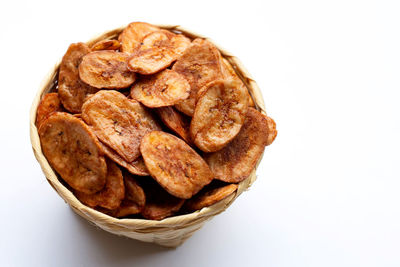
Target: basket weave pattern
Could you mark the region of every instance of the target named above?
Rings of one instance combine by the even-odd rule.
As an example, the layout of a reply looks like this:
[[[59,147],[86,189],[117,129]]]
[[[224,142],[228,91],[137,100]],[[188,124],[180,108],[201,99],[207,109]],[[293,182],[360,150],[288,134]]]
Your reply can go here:
[[[211,206],[189,214],[176,216],[159,221],[140,219],[118,219],[104,214],[88,207],[84,205],[59,181],[55,172],[50,166],[42,152],[37,129],[35,125],[37,108],[42,96],[54,89],[55,82],[57,78],[60,60],[51,70],[43,81],[33,102],[30,113],[30,134],[32,146],[34,154],[42,169],[49,183],[64,200],[76,213],[97,226],[109,232],[146,242],[150,242],[169,247],[177,247],[194,234],[193,233],[201,228],[207,220],[224,211],[243,191],[248,189],[256,179],[255,168],[252,172],[250,176],[239,184],[237,192],[217,203]],[[260,89],[239,60],[227,51],[216,45],[223,57],[228,60],[247,87],[254,101],[256,108],[265,114],[265,108]],[[167,25],[156,25],[162,28],[176,32],[180,32],[191,38],[195,38],[199,37],[207,39],[215,44],[212,40],[183,28],[179,26]],[[124,27],[103,33],[87,42],[89,46],[101,40],[115,38],[120,34]]]

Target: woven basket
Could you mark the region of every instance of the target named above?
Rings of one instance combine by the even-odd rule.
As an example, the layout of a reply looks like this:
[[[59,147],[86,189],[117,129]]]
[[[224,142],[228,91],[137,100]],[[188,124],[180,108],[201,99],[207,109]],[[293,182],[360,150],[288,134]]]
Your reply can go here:
[[[55,89],[56,81],[60,64],[60,60],[50,71],[43,81],[33,102],[30,112],[30,136],[34,154],[40,165],[49,183],[57,192],[71,207],[76,213],[97,226],[111,233],[128,237],[146,242],[150,242],[169,247],[176,247],[180,245],[202,227],[206,221],[228,208],[233,202],[243,191],[248,189],[256,179],[255,168],[247,179],[239,183],[238,190],[233,194],[219,202],[211,206],[189,214],[170,217],[160,221],[156,221],[143,219],[118,219],[104,214],[82,204],[59,180],[55,172],[50,166],[42,152],[37,129],[35,124],[37,109],[39,103],[43,95]],[[256,108],[266,115],[264,103],[260,89],[239,60],[220,46],[216,45],[224,58],[228,60],[247,87],[254,101]],[[207,39],[215,44],[212,40],[183,28],[179,26],[165,25],[158,25],[159,27],[183,34],[191,38],[201,37]],[[125,27],[121,27],[104,33],[94,38],[87,42],[89,46],[101,40],[105,39],[116,38]]]

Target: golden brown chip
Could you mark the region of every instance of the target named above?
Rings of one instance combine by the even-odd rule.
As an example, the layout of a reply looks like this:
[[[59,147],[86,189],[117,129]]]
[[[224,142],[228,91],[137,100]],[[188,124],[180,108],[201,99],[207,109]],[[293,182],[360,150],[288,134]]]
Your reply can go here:
[[[129,163],[124,160],[121,156],[112,149],[106,145],[100,142],[101,148],[101,149],[105,155],[106,155],[112,160],[119,165],[127,169],[130,173],[141,176],[148,176],[149,174],[145,165],[142,157],[140,157],[133,161]]]
[[[150,24],[142,22],[133,22],[128,25],[123,31],[118,38],[121,43],[121,51],[129,54],[133,52],[138,45],[140,45],[141,42],[146,35],[152,32],[160,30],[160,28]]]
[[[190,131],[191,137],[196,146],[205,152],[214,152],[219,150],[234,138],[239,132],[243,124],[246,115],[248,104],[248,98],[246,88],[236,81],[232,80],[218,80],[209,84],[198,100],[190,126]]]
[[[99,139],[122,157],[127,163],[131,163],[140,156],[139,148],[142,137],[147,133],[154,130],[159,130],[160,128],[150,113],[141,106],[137,101],[128,99],[122,94],[113,90],[101,90],[86,101],[82,108],[82,117],[85,122],[90,125]]]
[[[53,113],[59,111],[63,110],[62,109],[59,97],[58,98],[58,93],[47,93],[42,99],[39,104],[38,109],[37,107],[36,123],[35,123],[38,129],[39,128],[42,122],[46,119]]]
[[[134,176],[128,173],[124,173],[124,177],[126,192],[125,199],[132,202],[136,203],[139,207],[144,207],[146,202],[146,197],[144,192],[141,186],[139,185]],[[151,179],[150,177],[146,177],[146,179]]]
[[[152,220],[161,220],[176,213],[181,208],[184,203],[184,199],[177,198],[171,195],[156,183],[153,179],[149,178],[148,180],[144,181],[143,186],[146,196],[146,204],[141,212],[141,214],[144,218]]]
[[[231,64],[224,58],[222,58],[222,62],[223,62],[222,66],[222,70],[224,78],[227,79],[232,79],[237,81],[242,84],[242,86],[246,87],[241,79],[239,78]],[[248,93],[248,106],[254,107],[255,105],[253,100],[249,92]],[[248,92],[247,88],[246,89]]]
[[[268,122],[268,135],[267,146],[271,144],[272,144],[275,139],[277,135],[276,125],[275,121],[271,118],[265,115],[266,118]]]
[[[202,208],[210,206],[218,202],[227,197],[233,193],[237,190],[238,186],[237,184],[231,184],[227,185],[215,188],[205,188],[202,190],[196,195],[185,203],[185,208],[192,211],[202,209]]]
[[[188,199],[206,185],[210,183],[214,177],[206,163],[193,149],[182,140],[170,134],[159,131],[153,131],[143,137],[140,148],[146,167],[153,178],[166,190],[171,194],[179,198]]]
[[[120,52],[107,50],[98,51],[92,52],[84,56],[80,65],[79,66],[79,78],[86,83],[96,88],[118,89],[130,86],[136,80],[136,75],[128,69],[127,64],[128,55]]]
[[[171,70],[167,69],[152,76],[143,77],[143,79],[134,85],[131,90],[131,97],[136,100],[140,102],[146,106],[151,108],[158,107],[170,106],[175,104],[189,97],[190,87],[189,83],[179,74]]]
[[[90,53],[90,50],[85,43],[76,43],[70,45],[68,49],[61,62],[60,66],[58,82],[58,91],[60,99],[64,107],[69,111],[73,113],[80,113],[82,105],[88,95],[96,93],[99,90],[86,84],[80,80],[78,68],[83,58],[86,54]]]
[[[91,130],[81,119],[77,118],[70,114],[62,112],[56,112],[43,122],[39,130],[40,139],[43,152],[50,164],[67,183],[74,189],[88,194],[92,194],[100,190],[104,187],[106,180],[107,166],[103,155],[99,147],[99,141]]]
[[[102,40],[94,44],[91,48],[92,51],[107,50],[118,50],[120,47],[120,43],[118,40],[114,40],[106,39],[104,40]]]
[[[193,116],[196,100],[197,93],[202,87],[215,80],[223,78],[222,71],[221,57],[217,48],[210,42],[199,38],[194,40],[177,61],[171,69],[183,75],[188,81],[191,87],[190,95],[188,99],[182,101],[175,105],[177,109],[189,116]]]
[[[125,188],[122,173],[115,163],[107,159],[107,172],[106,183],[103,189],[96,193],[92,194],[87,194],[77,191],[75,193],[76,197],[83,203],[92,208],[98,206],[103,207],[109,209],[115,209],[119,207],[121,203],[125,196]]]
[[[185,141],[189,144],[192,144],[189,131],[190,123],[190,121],[188,117],[177,111],[172,107],[164,107],[156,109],[156,110],[163,123],[170,129],[173,131]]]
[[[168,67],[173,62],[183,53],[190,44],[190,40],[182,35],[177,35],[164,30],[160,30],[146,35],[142,41],[142,43],[131,55],[128,61],[128,66],[130,70],[146,75],[153,74]]]
[[[221,150],[206,155],[205,158],[216,179],[231,183],[237,183],[247,178],[257,163],[265,147],[268,143],[269,129],[267,119],[259,112],[253,108],[249,107],[248,110],[245,121],[238,135],[226,146]]]

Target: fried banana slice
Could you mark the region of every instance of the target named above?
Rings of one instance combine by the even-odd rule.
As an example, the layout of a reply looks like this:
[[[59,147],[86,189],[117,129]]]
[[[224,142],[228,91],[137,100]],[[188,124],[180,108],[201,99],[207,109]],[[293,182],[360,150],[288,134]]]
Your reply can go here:
[[[186,79],[182,76],[174,71],[167,69],[153,76],[142,77],[144,78],[135,84],[133,86],[131,90],[131,97],[136,100],[140,102],[144,105],[148,107],[154,108],[158,107],[171,106],[189,97],[190,90],[190,86]]]
[[[168,67],[173,62],[178,59],[190,44],[190,39],[180,34],[175,34],[165,30],[162,30],[153,32],[145,36],[141,43],[131,55],[128,61],[128,66],[131,71],[146,75],[153,74]]]
[[[61,103],[57,93],[48,93],[41,100],[37,109],[36,121],[35,124],[37,128],[39,128],[42,122],[46,119],[53,113],[58,111],[62,111]]]
[[[135,175],[144,176],[148,176],[151,174],[149,174],[145,165],[142,157],[139,157],[135,160],[129,163],[124,160],[121,156],[112,149],[106,145],[100,142],[101,148],[101,149],[105,155],[106,155],[113,161],[126,169],[131,173]]]
[[[79,66],[79,78],[87,84],[96,88],[117,89],[125,88],[131,85],[136,80],[136,75],[128,69],[127,64],[128,55],[120,52],[107,50],[98,51],[92,52],[84,56],[80,65]]]
[[[119,218],[140,213],[144,208],[146,201],[146,197],[144,191],[140,185],[139,185],[134,177],[128,173],[124,173],[125,193],[125,197],[120,205],[121,206],[114,210],[109,212],[110,215]]]
[[[62,112],[55,112],[43,122],[39,130],[39,135],[43,152],[52,167],[56,170],[63,180],[67,182],[73,189],[89,194],[96,193],[104,187],[106,180],[107,168],[104,156],[99,147],[99,141],[92,131],[81,119],[77,118],[70,114]]]
[[[232,183],[237,183],[242,181],[248,177],[256,165],[265,147],[268,143],[269,134],[276,135],[276,133],[270,131],[267,119],[259,112],[253,108],[249,107],[247,113],[245,121],[238,135],[226,146],[223,149],[216,152],[205,155],[205,159],[216,178],[225,182]]]
[[[58,91],[60,99],[65,109],[73,113],[80,113],[82,105],[88,95],[96,93],[99,90],[81,81],[79,77],[79,71],[78,69],[83,57],[87,54],[91,52],[87,45],[83,43],[75,43],[70,45],[66,53],[63,57],[62,61],[60,65],[58,81]]]
[[[199,154],[182,140],[170,134],[159,131],[154,131],[143,137],[140,148],[146,167],[153,178],[166,190],[171,194],[179,198],[186,199],[191,197],[199,191],[213,179],[213,175],[206,163]]]
[[[205,207],[211,206],[212,205],[216,203],[229,196],[237,190],[238,186],[237,184],[231,184],[227,185],[214,188],[210,187],[205,188],[202,190],[190,200],[186,201],[185,206],[186,209],[192,211],[199,210]]]
[[[85,122],[92,127],[97,137],[106,145],[112,149],[128,163],[131,163],[140,156],[139,148],[142,137],[147,133],[154,130],[159,130],[160,127],[149,112],[142,107],[141,104],[134,100],[126,98],[123,94],[113,90],[101,90],[86,101],[82,107],[82,117]]]
[[[93,194],[87,194],[77,191],[75,193],[76,197],[83,203],[88,206],[93,208],[99,206],[108,209],[115,209],[119,207],[121,203],[125,196],[125,188],[122,173],[121,171],[115,163],[109,160],[106,160],[107,164],[107,173],[106,182],[104,188],[98,192]]]
[[[267,146],[271,144],[272,144],[275,139],[277,135],[276,124],[275,122],[272,118],[265,115],[266,118],[268,122],[268,133],[269,131],[267,142]]]
[[[118,40],[104,39],[106,40],[102,40],[94,44],[91,48],[92,51],[109,50],[117,50],[119,49],[121,45],[119,41]]]
[[[192,142],[190,136],[189,128],[190,126],[190,122],[189,118],[174,109],[174,107],[170,106],[168,107],[164,107],[156,109],[156,111],[164,124],[170,129],[174,132],[180,137],[188,144],[192,144]]]
[[[242,86],[246,87],[246,89],[248,93],[248,106],[252,107],[256,107],[255,106],[254,102],[247,88],[241,79],[239,78],[231,64],[224,58],[222,58],[222,64],[223,62],[222,69],[224,79],[232,79],[237,81],[242,84]]]
[[[171,195],[163,189],[160,185],[156,183],[153,179],[149,178],[148,180],[144,181],[143,186],[146,196],[146,203],[143,210],[141,211],[141,215],[145,218],[151,220],[161,220],[174,214],[181,208],[185,201],[184,199],[177,198]]]
[[[121,52],[127,53],[128,54],[132,53],[141,42],[145,36],[152,32],[160,30],[160,28],[156,26],[147,23],[141,22],[133,22],[128,25],[119,36],[119,40],[121,44]]]
[[[239,82],[232,80],[218,80],[209,84],[198,100],[190,126],[190,133],[194,144],[204,152],[214,152],[219,150],[232,140],[239,132],[243,124],[246,114],[248,106],[248,100],[247,89]]]
[[[210,42],[199,38],[194,40],[191,44],[173,66],[172,69],[185,77],[188,81],[191,87],[190,95],[188,99],[182,101],[175,105],[178,110],[189,116],[193,116],[194,110],[195,108],[197,92],[203,87],[212,81],[223,78],[222,70],[221,57],[217,48]]]

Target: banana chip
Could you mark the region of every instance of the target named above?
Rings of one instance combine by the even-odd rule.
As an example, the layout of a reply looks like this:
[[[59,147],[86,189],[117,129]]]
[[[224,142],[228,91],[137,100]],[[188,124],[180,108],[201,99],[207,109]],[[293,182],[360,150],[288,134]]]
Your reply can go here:
[[[172,107],[162,107],[164,108],[159,108],[156,110],[163,123],[170,129],[173,131],[180,137],[189,144],[193,144],[192,143],[190,136],[189,128],[190,126],[190,122],[189,118],[177,111]]]
[[[141,42],[146,35],[152,32],[160,30],[160,28],[150,24],[142,22],[133,22],[128,25],[119,36],[119,40],[121,44],[121,51],[128,54],[132,53]]]
[[[178,59],[190,44],[190,40],[186,37],[182,35],[163,30],[153,32],[144,37],[141,44],[131,55],[128,62],[128,68],[134,72],[146,75],[153,74],[168,67],[173,62]]]
[[[113,90],[102,90],[91,97],[85,102],[82,108],[82,117],[85,122],[90,125],[99,139],[106,145],[112,149],[128,163],[134,162],[140,155],[139,147],[142,137],[147,133],[154,130],[159,130],[160,127],[149,112],[142,107],[137,101],[128,99],[122,94]]]
[[[62,112],[55,112],[43,122],[39,130],[39,135],[43,152],[52,167],[56,170],[63,180],[67,182],[73,189],[89,194],[96,193],[104,187],[106,180],[107,166],[103,155],[99,147],[99,141],[91,130],[81,119],[77,118],[70,114]]]
[[[37,128],[39,128],[42,122],[46,119],[53,113],[62,110],[61,103],[57,93],[48,93],[41,100],[37,109],[36,121],[35,123]]]
[[[225,81],[219,80],[209,84],[198,100],[194,114],[190,126],[190,131],[191,137],[196,146],[205,152],[214,152],[219,150],[232,140],[239,132],[243,124],[246,115],[248,104],[248,100],[247,89],[239,82],[232,80]]]
[[[137,158],[137,159],[129,163],[124,160],[121,156],[109,147],[106,145],[100,142],[101,149],[105,155],[106,155],[113,161],[119,165],[125,168],[131,173],[135,175],[144,176],[148,176],[149,174],[145,165],[142,157]]]
[[[88,95],[96,93],[99,90],[90,86],[81,81],[79,77],[79,73],[78,69],[83,57],[91,51],[86,44],[82,43],[76,43],[70,45],[65,55],[64,56],[60,65],[58,81],[58,91],[60,99],[63,105],[69,112],[76,113],[80,113],[82,105]]]
[[[118,50],[120,47],[120,43],[118,40],[114,40],[106,39],[107,40],[102,40],[94,44],[91,48],[92,51],[107,50]]]
[[[190,95],[188,99],[182,101],[175,105],[178,110],[189,116],[193,116],[196,102],[197,93],[202,87],[215,80],[223,78],[221,57],[219,51],[213,44],[206,40],[198,38],[194,40],[191,44],[173,66],[172,69],[185,77],[188,81],[191,87]]]
[[[237,190],[238,186],[237,184],[230,184],[228,185],[222,186],[214,188],[213,187],[209,187],[205,188],[202,190],[196,195],[185,203],[185,207],[186,209],[191,211],[198,210],[202,209],[202,208],[210,206],[216,203],[229,196]]]
[[[143,77],[143,79],[134,85],[131,90],[131,97],[136,100],[140,102],[145,106],[153,108],[158,107],[171,106],[189,97],[190,87],[189,83],[179,74],[171,70],[167,69],[153,76]]]
[[[84,56],[79,66],[79,76],[81,80],[93,87],[97,88],[116,89],[125,88],[131,85],[135,81],[136,77],[135,73],[133,73],[128,69],[127,64],[128,55],[120,52],[107,50],[98,51],[92,52]]]
[[[253,108],[249,107],[245,121],[238,135],[226,146],[221,150],[206,155],[205,159],[213,173],[215,178],[230,183],[237,183],[247,178],[256,165],[265,147],[268,144],[269,134],[276,135],[276,133],[270,131],[267,119],[259,112]]]
[[[104,188],[98,192],[93,194],[87,194],[80,192],[75,192],[76,197],[83,203],[90,207],[95,207],[99,206],[108,209],[115,209],[119,207],[125,195],[125,188],[122,173],[115,163],[107,159],[107,173],[106,182]]]
[[[146,196],[146,204],[141,212],[141,214],[144,218],[152,220],[161,220],[165,218],[174,214],[180,210],[185,201],[184,199],[177,198],[169,194],[152,179],[150,177],[148,180],[144,181],[143,186]]]
[[[213,175],[206,163],[201,156],[182,140],[170,134],[159,131],[154,131],[143,137],[140,148],[146,167],[153,178],[167,191],[172,195],[179,198],[186,199],[190,198],[213,180]]]

